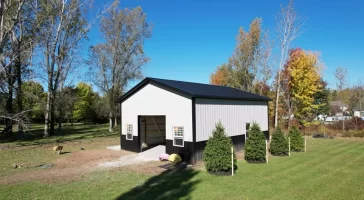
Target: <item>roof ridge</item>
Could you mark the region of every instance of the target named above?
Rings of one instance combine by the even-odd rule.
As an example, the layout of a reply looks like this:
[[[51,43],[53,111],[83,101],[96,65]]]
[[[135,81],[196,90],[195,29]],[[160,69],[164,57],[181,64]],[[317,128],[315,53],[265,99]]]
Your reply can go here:
[[[151,77],[147,77],[119,98],[119,101],[122,102],[134,93],[136,92],[149,82],[157,84],[160,86],[166,87],[185,94],[193,98],[208,98],[238,100],[263,101],[273,101],[269,97],[261,95],[231,87],[208,84],[183,81],[166,79],[156,78]]]
[[[223,88],[227,88],[236,90],[240,92],[244,92],[255,95],[262,97],[266,97],[265,96],[243,90],[227,86],[214,85],[214,84],[201,83],[185,81],[175,80],[170,79],[166,79],[150,77],[145,77],[148,79],[158,81],[158,80],[169,81],[185,83],[197,84],[211,86]]]

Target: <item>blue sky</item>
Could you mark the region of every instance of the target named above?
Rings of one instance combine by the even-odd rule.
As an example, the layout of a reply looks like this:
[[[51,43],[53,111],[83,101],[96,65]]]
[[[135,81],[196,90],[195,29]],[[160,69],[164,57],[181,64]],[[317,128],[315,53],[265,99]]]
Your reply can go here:
[[[217,66],[227,61],[231,55],[236,43],[235,39],[240,26],[248,29],[250,22],[256,17],[261,17],[263,21],[263,27],[273,33],[275,29],[275,17],[280,10],[280,4],[287,4],[288,0],[281,1],[271,0],[238,1],[172,0],[122,0],[120,6],[132,8],[139,5],[147,15],[147,20],[154,25],[152,38],[145,42],[146,55],[152,59],[144,68],[144,75],[154,77],[205,83],[209,83],[209,76],[215,70]],[[364,78],[364,66],[363,62],[364,52],[364,1],[354,0],[295,0],[295,6],[298,14],[306,18],[304,33],[293,42],[291,48],[300,47],[306,50],[313,50],[321,52],[322,58],[327,67],[324,73],[324,78],[329,84],[330,89],[335,87],[334,71],[338,65],[348,69],[349,81],[351,85],[356,84],[359,78]],[[102,41],[96,25],[89,33],[87,45],[93,45]],[[95,9],[100,7],[105,3],[97,2]]]

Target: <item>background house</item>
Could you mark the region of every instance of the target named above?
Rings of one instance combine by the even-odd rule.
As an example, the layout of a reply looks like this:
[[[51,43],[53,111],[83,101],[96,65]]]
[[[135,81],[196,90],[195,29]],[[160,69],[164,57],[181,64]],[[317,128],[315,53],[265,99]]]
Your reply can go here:
[[[364,118],[364,109],[359,107],[360,106],[357,106],[352,109],[353,112],[353,116],[356,117]]]
[[[335,116],[344,116],[345,114],[348,110],[348,105],[344,103],[341,101],[331,101],[330,104],[332,114],[331,112],[331,114]]]

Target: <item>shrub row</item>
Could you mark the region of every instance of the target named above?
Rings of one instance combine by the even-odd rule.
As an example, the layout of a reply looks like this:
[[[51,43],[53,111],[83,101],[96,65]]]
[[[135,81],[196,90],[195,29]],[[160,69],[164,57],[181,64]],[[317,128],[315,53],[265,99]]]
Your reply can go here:
[[[299,152],[304,150],[304,139],[301,134],[297,127],[293,126],[290,130],[288,136],[289,138],[290,136],[290,141],[291,151],[294,151]]]
[[[283,156],[288,155],[289,148],[288,145],[288,138],[285,137],[282,131],[278,126],[273,133],[272,138],[272,140],[270,144],[270,151],[272,155],[279,156]],[[290,143],[291,151],[300,152],[304,150],[304,138],[303,138],[301,133],[297,127],[293,125],[289,131],[288,136],[290,139]]]
[[[218,123],[217,123],[212,135],[207,142],[206,145],[204,152],[204,159],[206,170],[210,172],[227,172],[232,170],[231,163],[231,147],[233,147],[233,144],[230,137],[226,136],[225,131],[223,126],[220,122]],[[233,160],[234,158],[234,170],[237,169],[236,160],[236,155],[234,150]]]
[[[288,155],[288,149],[289,151],[288,142],[280,128],[281,127],[277,127],[273,133],[272,136],[272,140],[270,144],[270,151],[272,155],[277,156],[283,156]]]
[[[244,150],[245,158],[246,161],[249,162],[259,163],[266,162],[266,146],[265,137],[258,124],[254,123],[253,124],[249,131],[249,136],[245,144]]]
[[[217,123],[212,135],[207,142],[204,152],[204,160],[207,171],[212,172],[228,172],[232,170],[231,161],[231,147],[234,147],[230,137],[225,134],[225,130],[221,122]],[[252,163],[262,163],[266,162],[266,140],[264,134],[261,130],[258,124],[253,123],[249,131],[249,136],[245,144],[244,153],[246,161]],[[272,155],[283,156],[288,154],[288,144],[287,139],[282,132],[280,128],[277,128],[274,132],[272,138],[270,149]],[[303,151],[304,147],[304,140],[300,132],[297,127],[292,127],[290,130],[288,135],[291,139],[291,151]],[[237,169],[235,151],[233,155],[234,165],[234,169]]]

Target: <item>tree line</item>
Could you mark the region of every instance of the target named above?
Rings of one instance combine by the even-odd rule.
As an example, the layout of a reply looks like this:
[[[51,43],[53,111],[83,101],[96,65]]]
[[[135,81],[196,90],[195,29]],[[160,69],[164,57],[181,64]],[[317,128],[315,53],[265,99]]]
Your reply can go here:
[[[99,10],[91,20],[87,19],[88,11],[93,5],[92,0],[0,0],[0,7],[0,103],[1,101],[0,116],[4,121],[4,128],[1,132],[1,136],[7,137],[13,134],[13,125],[16,124],[19,135],[22,136],[29,122],[44,120],[44,138],[55,134],[55,126],[61,127],[63,121],[75,121],[84,120],[96,122],[108,119],[110,124],[110,132],[117,124],[117,118],[120,114],[117,104],[118,97],[125,91],[130,80],[142,78],[142,66],[149,61],[143,50],[144,40],[150,38],[152,27],[147,21],[146,15],[140,7],[122,9],[118,1],[111,2]],[[100,23],[99,28],[103,42],[88,47],[84,45],[91,27],[95,26]],[[79,75],[85,81],[92,83],[98,88],[98,92],[92,90],[91,85],[81,82],[76,87],[72,85],[74,79],[80,79]],[[89,52],[86,59],[79,55],[81,51]],[[81,70],[88,71],[85,75],[79,74]]]
[[[90,19],[88,11],[93,5],[92,0],[0,0],[0,117],[4,127],[0,135],[6,137],[13,134],[13,125],[17,126],[18,134],[22,136],[29,123],[33,121],[39,122],[44,121],[44,138],[53,135],[58,124],[60,130],[63,121],[109,121],[109,131],[112,132],[117,123],[120,112],[117,100],[125,92],[130,81],[143,78],[142,67],[151,60],[144,53],[144,41],[152,36],[152,27],[141,7],[131,8],[122,8],[117,0],[103,7]],[[325,67],[318,52],[291,47],[291,43],[301,34],[305,20],[297,15],[293,2],[291,0],[286,6],[282,6],[278,16],[274,35],[262,26],[263,22],[261,18],[253,19],[248,30],[238,29],[236,48],[230,58],[216,69],[210,77],[210,82],[217,85],[228,86],[270,97],[274,100],[269,105],[270,113],[274,126],[278,126],[278,122],[303,126],[311,124],[318,115],[331,115],[339,111],[328,102],[335,100],[352,108],[361,106],[364,88],[361,83],[352,87],[348,86],[346,68],[338,67],[334,75],[337,81],[336,90],[330,90],[321,73]],[[85,45],[90,29],[97,25],[103,41],[89,46]],[[75,86],[74,79],[85,81]],[[81,52],[88,52],[87,57],[80,56]],[[89,83],[97,87],[95,92]],[[80,75],[79,71],[88,71]],[[346,122],[342,122],[343,130]]]
[[[236,39],[236,46],[233,53],[227,62],[217,67],[216,71],[210,75],[210,83],[216,85],[227,86],[270,97],[273,101],[269,103],[270,118],[276,128],[279,125],[289,126],[294,125],[302,127],[311,125],[319,115],[325,116],[334,115],[338,112],[337,106],[331,105],[329,101],[338,101],[342,104],[349,105],[349,109],[353,109],[362,100],[363,84],[359,84],[350,88],[347,84],[347,75],[346,68],[338,67],[334,73],[337,84],[335,89],[329,89],[325,80],[322,74],[325,66],[320,57],[320,53],[316,51],[306,50],[299,48],[292,48],[291,43],[303,32],[302,28],[305,23],[305,19],[299,16],[296,12],[293,0],[286,5],[282,7],[276,18],[276,27],[273,34],[262,27],[262,18],[257,18],[253,19],[248,30],[245,30],[241,27],[238,32]],[[276,37],[271,38],[272,34]]]

